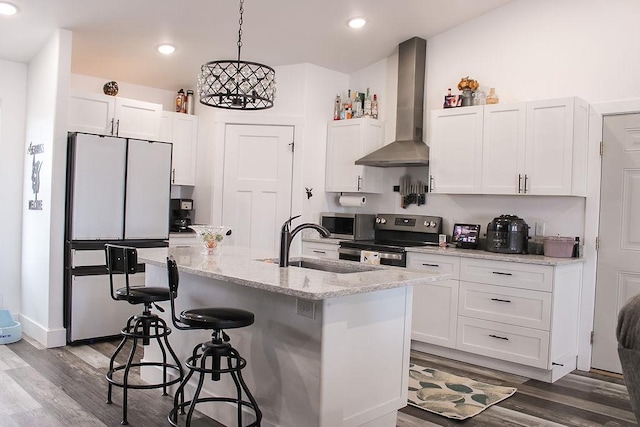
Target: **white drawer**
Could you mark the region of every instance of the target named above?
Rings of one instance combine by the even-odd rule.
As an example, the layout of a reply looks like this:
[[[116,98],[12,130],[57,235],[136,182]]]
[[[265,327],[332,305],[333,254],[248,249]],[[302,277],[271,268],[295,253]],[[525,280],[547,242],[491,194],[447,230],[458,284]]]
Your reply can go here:
[[[544,369],[551,369],[548,365],[549,351],[549,333],[544,331],[465,317],[458,316],[457,349],[480,355],[491,357],[507,361]]]
[[[460,265],[460,279],[465,281],[505,286],[542,291],[551,292],[553,284],[553,267],[549,266],[509,262],[463,258]]]
[[[106,265],[106,257],[104,249],[94,250],[81,250],[73,249],[71,252],[71,266],[75,268],[81,266],[102,266]]]
[[[303,242],[303,255],[308,256],[312,256],[324,258],[335,259],[339,259],[339,255],[338,251],[339,245],[335,244],[326,244],[310,242]]]
[[[551,293],[483,284],[460,281],[460,294],[458,311],[460,315],[526,327],[549,331],[551,322],[551,314],[552,300]]]
[[[426,271],[430,272],[450,274],[454,280],[459,278],[460,266],[460,257],[452,256],[430,254],[418,253],[407,253],[407,268]]]

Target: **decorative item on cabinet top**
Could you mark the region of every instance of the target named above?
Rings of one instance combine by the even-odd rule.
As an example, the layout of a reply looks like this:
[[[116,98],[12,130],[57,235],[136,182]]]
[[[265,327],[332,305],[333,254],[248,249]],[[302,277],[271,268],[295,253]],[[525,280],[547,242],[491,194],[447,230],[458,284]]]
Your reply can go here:
[[[105,94],[111,96],[115,96],[118,94],[119,88],[117,82],[113,81],[108,81],[110,82],[105,83],[103,87],[103,90]]]

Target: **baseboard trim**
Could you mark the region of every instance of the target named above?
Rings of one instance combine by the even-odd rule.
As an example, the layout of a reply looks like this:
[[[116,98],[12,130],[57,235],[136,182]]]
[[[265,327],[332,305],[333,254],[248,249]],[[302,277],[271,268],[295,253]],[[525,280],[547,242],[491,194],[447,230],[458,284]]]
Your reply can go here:
[[[47,348],[61,347],[66,345],[66,328],[51,329],[47,329],[32,319],[20,313],[19,318],[22,325],[22,332],[40,343]]]

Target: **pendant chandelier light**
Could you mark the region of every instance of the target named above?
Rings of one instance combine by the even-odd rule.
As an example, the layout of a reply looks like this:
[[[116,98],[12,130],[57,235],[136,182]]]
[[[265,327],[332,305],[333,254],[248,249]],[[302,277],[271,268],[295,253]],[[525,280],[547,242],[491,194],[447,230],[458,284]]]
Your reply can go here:
[[[265,65],[253,62],[241,61],[240,57],[242,44],[243,4],[245,0],[240,0],[240,11],[238,38],[237,46],[238,50],[237,60],[230,60],[210,61],[201,66],[201,71],[198,77],[198,87],[200,103],[217,108],[247,110],[259,110],[272,108],[276,90],[275,85],[275,72],[273,68]]]

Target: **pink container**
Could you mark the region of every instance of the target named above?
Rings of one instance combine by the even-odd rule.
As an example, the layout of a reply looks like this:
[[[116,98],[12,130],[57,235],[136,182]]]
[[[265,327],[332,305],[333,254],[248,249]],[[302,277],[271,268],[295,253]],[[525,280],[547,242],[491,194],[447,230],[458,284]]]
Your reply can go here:
[[[543,237],[544,255],[550,257],[558,257],[567,258],[572,257],[574,245],[576,243],[575,239],[572,237],[548,236],[550,237]]]

